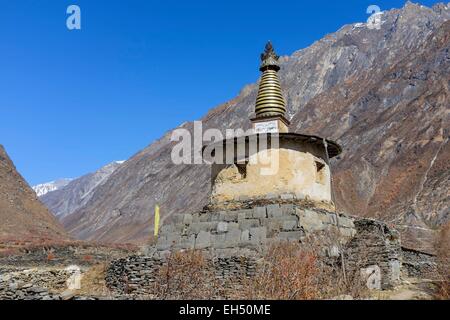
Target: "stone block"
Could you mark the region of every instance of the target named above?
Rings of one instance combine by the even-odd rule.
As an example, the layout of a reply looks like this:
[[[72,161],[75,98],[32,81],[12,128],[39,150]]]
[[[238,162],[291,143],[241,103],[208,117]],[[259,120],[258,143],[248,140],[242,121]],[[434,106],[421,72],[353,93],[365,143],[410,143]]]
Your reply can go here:
[[[256,228],[250,228],[249,232],[250,236],[250,239],[251,243],[256,244],[260,244],[265,243],[267,236],[266,232],[267,232],[265,227],[258,227]]]
[[[317,215],[320,221],[322,221],[322,223],[328,224],[332,224],[333,222],[332,218],[330,217],[332,216],[325,213],[319,212],[318,211]]]
[[[320,231],[325,229],[325,227],[321,220],[319,219],[318,214],[314,211],[307,209],[303,210],[296,211],[299,216],[300,220],[300,225],[305,231],[309,232]]]
[[[233,221],[237,221],[237,211],[224,211],[220,213],[220,215],[219,220],[222,221],[229,222]]]
[[[277,204],[271,204],[266,207],[267,209],[267,214],[269,218],[275,217],[277,216],[281,216],[282,214],[281,207]]]
[[[339,227],[353,228],[355,227],[352,219],[349,218],[344,216],[339,216],[338,219],[339,223]]]
[[[239,229],[239,223],[235,222],[229,222],[228,225],[228,231],[232,230]]]
[[[265,224],[268,231],[271,236],[275,233],[279,232],[281,230],[283,221],[281,220],[270,219]]]
[[[193,235],[186,236],[182,236],[178,244],[176,244],[174,248],[179,249],[194,249],[196,237],[192,234]]]
[[[260,220],[258,219],[245,219],[247,220],[240,221],[239,224],[239,228],[242,230],[259,227],[260,225]]]
[[[274,193],[268,193],[265,197],[266,199],[271,200],[279,199],[279,195]]]
[[[238,222],[246,219],[246,211],[244,210],[240,210],[242,211],[238,211],[237,214],[237,218]]]
[[[381,270],[379,266],[377,265],[373,265],[365,268],[360,268],[361,277],[366,284],[367,288],[371,290],[381,290]]]
[[[283,231],[276,235],[276,239],[284,241],[300,241],[305,236],[303,231]]]
[[[184,214],[176,214],[175,216],[174,214],[173,220],[175,224],[182,224],[184,219]]]
[[[167,225],[162,225],[160,229],[160,234],[172,233],[176,231],[175,228],[176,227],[172,224],[165,224]]]
[[[326,214],[327,217],[329,221],[329,224],[336,225],[337,225],[337,218],[336,214],[332,213],[328,213],[330,214]]]
[[[282,230],[285,231],[291,231],[297,228],[297,221],[295,220],[287,220],[282,222]]]
[[[179,235],[175,233],[168,233],[167,235],[159,237],[157,241],[157,245],[156,246],[158,250],[167,250],[179,243],[181,238],[180,235]]]
[[[266,207],[257,207],[253,209],[253,218],[267,218],[267,216]]]
[[[225,233],[220,233],[222,234],[212,234],[211,237],[211,241],[213,246],[215,247],[219,247],[225,243]]]
[[[183,223],[188,225],[192,223],[193,222],[193,218],[191,214],[184,214]]]
[[[234,229],[236,230],[231,230],[225,234],[225,247],[234,247],[238,245],[241,237],[241,231],[238,229]]]
[[[191,214],[192,216],[192,221],[193,223],[198,222],[199,222],[199,213],[195,213]]]
[[[211,221],[210,216],[210,214],[206,213],[200,213],[198,218],[199,222],[206,222]]]
[[[211,234],[208,232],[204,231],[200,231],[200,232],[197,236],[195,242],[195,249],[205,249],[210,247],[211,245]]]
[[[225,222],[222,221],[218,223],[217,228],[216,230],[218,234],[227,232],[228,230],[228,224],[229,223]]]
[[[293,204],[283,204],[282,203],[281,208],[282,215],[295,215],[295,209]]]
[[[249,230],[243,230],[241,234],[241,242],[248,242],[250,239],[250,234]]]
[[[254,209],[247,209],[242,211],[245,211],[245,217],[246,219],[250,219],[254,217]]]
[[[213,230],[216,230],[217,224],[216,222],[195,222],[189,225],[188,234],[197,234],[201,231],[205,231],[209,232]]]
[[[220,212],[213,212],[208,214],[209,218],[209,221],[216,222],[214,221],[219,221],[220,219]]]
[[[299,218],[297,216],[293,215],[284,215],[280,216],[274,217],[269,220],[274,221],[282,221],[280,222],[289,221],[295,221],[297,222]]]
[[[326,253],[328,257],[338,257],[340,256],[340,252],[339,247],[335,245],[332,245],[326,248]]]
[[[390,279],[390,280],[393,284],[397,284],[400,282],[401,270],[401,265],[399,260],[389,260]]]

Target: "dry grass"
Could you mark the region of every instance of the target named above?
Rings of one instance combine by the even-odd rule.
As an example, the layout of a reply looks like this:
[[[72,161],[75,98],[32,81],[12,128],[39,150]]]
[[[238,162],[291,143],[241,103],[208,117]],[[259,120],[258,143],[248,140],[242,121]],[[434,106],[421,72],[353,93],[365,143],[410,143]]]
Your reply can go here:
[[[180,299],[211,299],[217,293],[218,285],[214,275],[214,271],[208,260],[200,251],[187,251],[171,253],[168,258],[166,263],[160,268],[153,287],[153,292],[158,299],[169,299],[173,300]]]
[[[97,264],[92,267],[82,275],[81,282],[81,289],[77,291],[77,295],[94,296],[106,296],[110,295],[110,293],[106,286],[105,276],[106,276],[106,264]]]
[[[246,299],[269,300],[297,300],[328,299],[343,295],[351,295],[356,298],[367,297],[363,284],[357,277],[349,286],[344,282],[340,266],[335,266],[324,263],[323,259],[319,257],[319,249],[312,246],[289,242],[281,242],[271,246],[258,265],[255,276],[247,278],[242,270],[242,275],[233,277],[225,281],[217,279],[212,261],[204,256],[201,251],[189,251],[172,253],[165,264],[160,269],[152,288],[152,292],[157,299]]]
[[[270,247],[265,257],[264,261],[257,272],[257,276],[243,280],[243,290],[234,293],[236,298],[251,299],[290,300],[302,300],[317,299],[321,296],[320,291],[320,270],[318,258],[314,252],[301,249],[299,245],[294,243],[279,243]]]
[[[438,235],[434,245],[436,252],[436,257],[438,278],[437,287],[435,298],[442,300],[450,300],[450,221],[447,224],[442,227]]]

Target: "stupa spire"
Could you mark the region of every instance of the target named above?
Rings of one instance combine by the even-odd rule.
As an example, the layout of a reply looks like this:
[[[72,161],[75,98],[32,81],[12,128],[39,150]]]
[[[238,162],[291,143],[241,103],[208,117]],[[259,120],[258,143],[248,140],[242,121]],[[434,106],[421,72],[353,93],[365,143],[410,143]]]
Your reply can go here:
[[[261,61],[260,70],[262,74],[255,106],[256,119],[278,116],[280,116],[284,118],[286,111],[285,101],[282,92],[279,78],[277,73],[280,69],[278,62],[279,57],[275,52],[271,42],[270,41],[266,44],[264,52],[261,55]]]

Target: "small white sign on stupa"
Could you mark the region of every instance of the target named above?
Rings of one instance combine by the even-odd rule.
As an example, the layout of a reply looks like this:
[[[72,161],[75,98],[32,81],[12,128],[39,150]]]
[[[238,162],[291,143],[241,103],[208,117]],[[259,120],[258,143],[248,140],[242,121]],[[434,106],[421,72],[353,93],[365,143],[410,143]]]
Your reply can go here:
[[[256,134],[261,133],[277,133],[279,132],[278,121],[276,120],[271,120],[273,121],[257,122],[254,125],[254,131]]]

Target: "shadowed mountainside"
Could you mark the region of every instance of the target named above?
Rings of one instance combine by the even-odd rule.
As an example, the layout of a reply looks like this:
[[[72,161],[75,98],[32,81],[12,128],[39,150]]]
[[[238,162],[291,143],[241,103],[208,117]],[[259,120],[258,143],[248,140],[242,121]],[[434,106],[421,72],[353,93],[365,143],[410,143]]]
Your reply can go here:
[[[37,198],[36,194],[17,171],[13,163],[8,156],[4,148],[0,144],[0,242],[11,242],[32,243],[36,241],[59,240],[67,239],[68,237],[62,227],[48,210]]]

